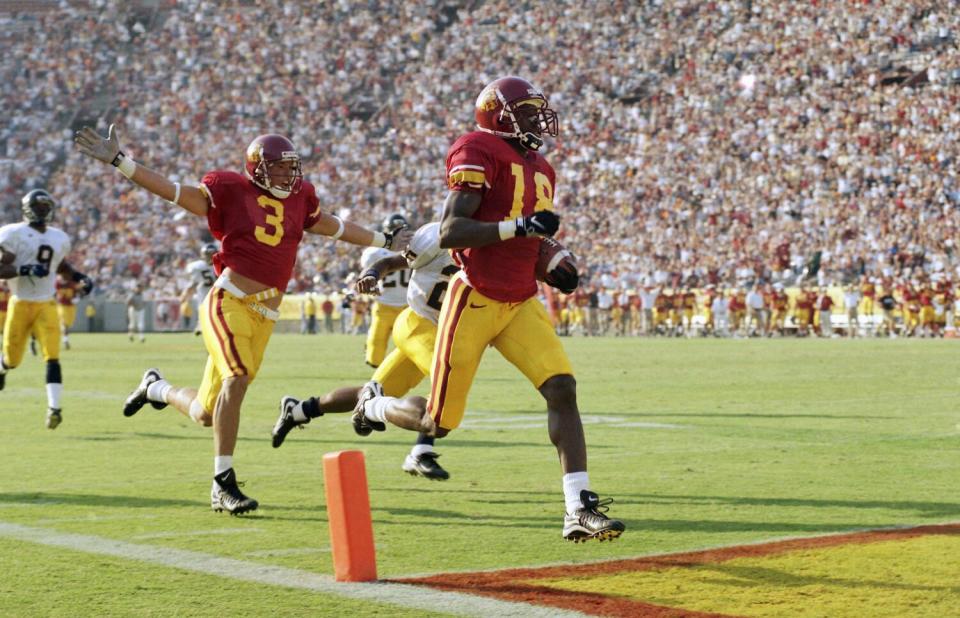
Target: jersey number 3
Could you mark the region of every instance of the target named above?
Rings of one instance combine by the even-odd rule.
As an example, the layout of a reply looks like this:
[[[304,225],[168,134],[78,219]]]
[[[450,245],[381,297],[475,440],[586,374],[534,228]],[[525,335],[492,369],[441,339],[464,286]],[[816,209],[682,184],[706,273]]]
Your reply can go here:
[[[284,207],[282,202],[270,198],[262,195],[257,198],[258,205],[266,211],[265,221],[264,222],[267,227],[256,225],[255,232],[255,238],[260,242],[272,247],[276,246],[280,243],[284,233],[283,224]]]

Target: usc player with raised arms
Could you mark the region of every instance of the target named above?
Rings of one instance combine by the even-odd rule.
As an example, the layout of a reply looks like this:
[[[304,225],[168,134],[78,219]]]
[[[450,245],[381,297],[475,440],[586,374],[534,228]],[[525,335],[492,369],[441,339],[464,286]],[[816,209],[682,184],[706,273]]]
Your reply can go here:
[[[281,298],[291,276],[299,244],[305,231],[360,245],[399,249],[409,240],[410,232],[394,235],[371,231],[322,211],[314,186],[303,180],[300,156],[292,143],[283,136],[273,134],[256,137],[246,149],[244,172],[212,171],[203,176],[200,185],[181,184],[139,164],[123,152],[112,124],[105,139],[89,126],[76,133],[75,141],[82,154],[112,165],[135,184],[197,216],[206,218],[210,232],[222,245],[212,260],[218,277],[199,310],[202,333],[209,356],[199,389],[172,386],[155,368],[148,369],[136,389],[126,398],[124,416],[134,416],[147,402],[158,410],[170,405],[203,426],[213,426],[215,456],[211,500],[212,509],[237,514],[257,509],[258,502],[240,492],[232,460],[237,438],[241,405],[248,387],[256,375],[277,317]]]
[[[523,79],[511,76],[494,80],[483,89],[475,103],[476,130],[460,137],[449,149],[446,161],[448,192],[440,227],[440,247],[451,250],[462,270],[452,278],[441,310],[431,372],[431,392],[426,407],[435,425],[433,432],[440,439],[459,426],[466,407],[467,396],[485,349],[491,345],[522,372],[546,400],[549,435],[559,454],[566,510],[562,535],[566,540],[612,539],[624,532],[624,524],[605,515],[607,501],[590,491],[585,440],[576,398],[576,384],[570,362],[546,312],[537,297],[536,265],[542,237],[553,236],[559,229],[559,218],[553,211],[555,170],[538,151],[544,143],[542,134],[558,135],[558,120],[542,91]],[[382,424],[394,404],[410,405],[423,398],[397,399],[380,395],[379,385],[370,381],[360,394],[357,413]],[[577,280],[562,286],[571,290],[577,287]]]

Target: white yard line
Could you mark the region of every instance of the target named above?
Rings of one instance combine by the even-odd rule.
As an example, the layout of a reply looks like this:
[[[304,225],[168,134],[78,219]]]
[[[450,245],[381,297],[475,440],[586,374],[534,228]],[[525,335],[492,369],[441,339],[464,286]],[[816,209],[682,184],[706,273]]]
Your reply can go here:
[[[0,522],[0,537],[87,553],[127,559],[256,583],[299,589],[368,601],[386,603],[408,608],[467,616],[480,616],[554,618],[582,618],[584,614],[558,609],[503,601],[461,593],[440,591],[420,586],[389,583],[338,583],[331,577],[300,570],[251,562],[185,550],[130,543],[97,536],[57,532],[53,530]]]

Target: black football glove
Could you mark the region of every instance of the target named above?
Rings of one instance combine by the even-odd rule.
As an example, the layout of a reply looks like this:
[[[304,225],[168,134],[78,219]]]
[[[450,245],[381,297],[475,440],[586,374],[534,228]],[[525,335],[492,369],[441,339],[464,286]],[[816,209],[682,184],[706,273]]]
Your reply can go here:
[[[545,282],[549,285],[557,289],[565,294],[569,294],[575,291],[579,284],[579,274],[574,270],[569,270],[565,268],[557,268],[546,275]]]
[[[516,218],[516,237],[551,237],[558,231],[560,218],[553,211],[538,211],[531,215],[524,217]]]
[[[85,274],[75,272],[72,279],[80,285],[80,295],[85,297],[91,293],[95,286],[93,280]]]
[[[26,264],[19,267],[19,276],[40,277],[45,277],[49,275],[49,267],[43,264]]]

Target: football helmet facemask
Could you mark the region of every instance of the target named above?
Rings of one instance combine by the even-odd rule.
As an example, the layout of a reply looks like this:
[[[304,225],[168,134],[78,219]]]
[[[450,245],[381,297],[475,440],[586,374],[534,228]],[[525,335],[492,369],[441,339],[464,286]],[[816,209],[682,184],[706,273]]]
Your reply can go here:
[[[21,201],[22,212],[26,221],[35,224],[45,224],[51,222],[54,216],[54,212],[57,204],[53,197],[46,191],[42,189],[35,189],[24,195]]]
[[[382,224],[382,231],[386,233],[392,233],[399,229],[408,227],[408,222],[405,216],[399,213],[394,213],[387,217]]]
[[[205,243],[201,249],[201,256],[209,261],[212,257],[219,250],[216,243]]]
[[[543,92],[522,78],[510,76],[497,79],[486,86],[477,98],[475,106],[475,117],[479,130],[508,139],[517,139],[521,145],[528,150],[538,150],[544,143],[541,136],[544,132],[554,137],[558,136],[558,118],[556,112],[551,109]]]
[[[300,156],[290,140],[282,136],[274,134],[260,135],[252,141],[247,148],[245,158],[245,172],[248,178],[257,186],[269,192],[274,196],[280,199],[284,199],[298,192],[302,185],[303,174]],[[278,164],[290,161],[289,172],[285,174],[275,174],[273,168]],[[275,184],[272,175],[283,178],[284,182]]]

